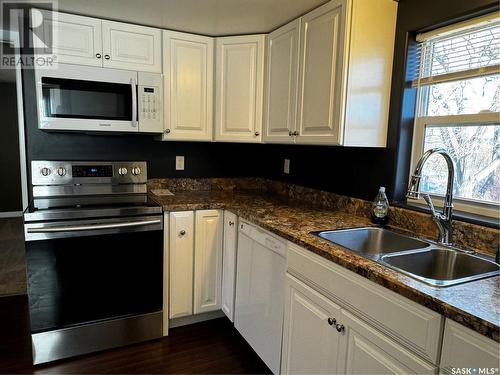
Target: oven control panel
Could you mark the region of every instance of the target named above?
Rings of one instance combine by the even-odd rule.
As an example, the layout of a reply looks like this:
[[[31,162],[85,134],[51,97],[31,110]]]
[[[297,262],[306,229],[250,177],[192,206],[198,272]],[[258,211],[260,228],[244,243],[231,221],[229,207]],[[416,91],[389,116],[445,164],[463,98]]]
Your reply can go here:
[[[31,161],[31,178],[33,186],[40,185],[61,185],[96,184],[142,184],[147,182],[147,166],[146,162],[120,162],[66,161]]]

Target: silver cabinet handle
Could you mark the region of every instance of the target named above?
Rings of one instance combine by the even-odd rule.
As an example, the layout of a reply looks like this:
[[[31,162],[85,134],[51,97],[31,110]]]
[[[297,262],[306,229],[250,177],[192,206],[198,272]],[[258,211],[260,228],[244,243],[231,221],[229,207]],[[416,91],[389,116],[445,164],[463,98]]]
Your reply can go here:
[[[104,229],[108,229],[130,227],[144,226],[148,225],[161,223],[161,219],[156,219],[152,220],[148,220],[132,222],[109,223],[103,224],[77,225],[75,226],[67,225],[69,226],[59,226],[40,228],[27,228],[27,233],[37,233],[60,232],[65,232],[86,231]]]
[[[96,56],[97,59],[100,59],[102,57],[100,53],[97,53]]]
[[[336,324],[335,327],[338,332],[342,333],[345,329],[344,325],[342,324]]]
[[[329,317],[328,320],[327,319],[329,325],[334,326],[332,325],[336,324],[336,319],[334,318]]]
[[[181,230],[179,233],[180,236],[184,236],[186,233],[186,231],[185,230]]]
[[[109,60],[110,59],[110,55],[107,54],[104,56],[106,60]]]

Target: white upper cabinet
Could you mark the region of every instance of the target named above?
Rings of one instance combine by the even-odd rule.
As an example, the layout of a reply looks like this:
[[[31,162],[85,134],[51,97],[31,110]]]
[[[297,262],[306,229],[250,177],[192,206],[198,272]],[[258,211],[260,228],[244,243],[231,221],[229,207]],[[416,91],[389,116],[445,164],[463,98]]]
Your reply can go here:
[[[342,145],[350,146],[386,147],[388,119],[390,99],[397,9],[398,3],[392,0],[352,0],[349,17],[351,21],[347,31],[347,40],[349,40],[349,47],[346,65],[347,79],[344,83],[344,95],[343,104],[345,108],[344,131]]]
[[[264,138],[266,142],[344,145],[349,146],[385,147],[386,143],[397,8],[397,2],[390,0],[333,0],[274,32],[269,37],[266,70],[266,92],[264,122]],[[294,44],[299,44],[295,65],[290,62],[290,57],[294,52]],[[301,35],[294,39],[298,27]],[[292,111],[297,97],[296,112]],[[292,133],[292,137],[287,138],[286,133]],[[295,75],[296,66],[299,73]]]
[[[301,20],[297,19],[269,34],[267,39],[265,85],[264,114],[264,132],[263,137],[265,142],[290,143],[294,142],[294,134],[296,126],[297,85],[298,81],[298,54],[300,43],[299,33]]]
[[[161,30],[153,28],[117,22],[107,21],[102,21],[103,47],[103,66],[112,68],[153,72],[161,73]]]
[[[58,63],[66,63],[96,66],[102,66],[102,45],[101,20],[93,18],[48,11],[35,9],[32,12],[32,18],[35,18],[42,13],[43,17],[43,24],[44,40],[48,40],[48,36],[53,32],[53,53],[56,57]],[[37,45],[35,40],[35,47]]]
[[[40,11],[44,18],[43,23],[44,33],[49,33],[52,29],[54,38],[54,53],[58,63],[98,66],[121,69],[161,73],[161,30],[153,28],[118,22],[108,21],[89,17],[85,17],[56,12],[33,10],[32,17],[37,17]]]
[[[163,140],[211,141],[213,137],[213,57],[214,42],[213,38],[183,33],[168,31],[163,31],[163,64],[165,95],[165,122]]]
[[[215,141],[252,142],[257,143],[261,141],[263,89],[264,49],[265,35],[249,35],[247,36],[225,37],[216,39],[216,76]]]
[[[340,128],[340,107],[341,75],[346,1],[338,0],[327,3],[302,17],[301,35],[299,92],[297,126],[298,135],[297,143],[325,144],[338,144]]]

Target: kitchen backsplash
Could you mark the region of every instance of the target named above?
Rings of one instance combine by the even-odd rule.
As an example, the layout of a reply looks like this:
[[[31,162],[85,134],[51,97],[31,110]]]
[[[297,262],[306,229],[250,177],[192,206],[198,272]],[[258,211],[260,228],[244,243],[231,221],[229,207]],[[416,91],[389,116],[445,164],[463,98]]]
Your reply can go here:
[[[191,191],[226,190],[230,191],[239,190],[259,190],[279,197],[287,203],[312,206],[321,209],[327,209],[338,210],[358,216],[371,217],[371,202],[360,199],[292,184],[284,182],[259,178],[203,178],[199,179],[183,178],[167,178],[165,179],[149,179],[148,184],[150,189],[167,188],[173,192],[190,190]],[[491,255],[495,254],[500,244],[500,230],[456,220],[454,220],[453,242],[460,247],[471,248]],[[429,214],[398,207],[391,207],[389,215],[389,226],[433,239],[437,238],[438,232],[435,224]]]

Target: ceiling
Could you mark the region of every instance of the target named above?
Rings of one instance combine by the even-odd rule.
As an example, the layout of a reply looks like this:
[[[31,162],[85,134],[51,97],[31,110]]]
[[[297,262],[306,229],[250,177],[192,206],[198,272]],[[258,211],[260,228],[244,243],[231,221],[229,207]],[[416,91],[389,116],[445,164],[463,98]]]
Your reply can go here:
[[[214,36],[259,33],[266,33],[275,29],[293,19],[328,1],[326,0],[84,0],[58,0],[59,11],[151,26],[168,29]]]

